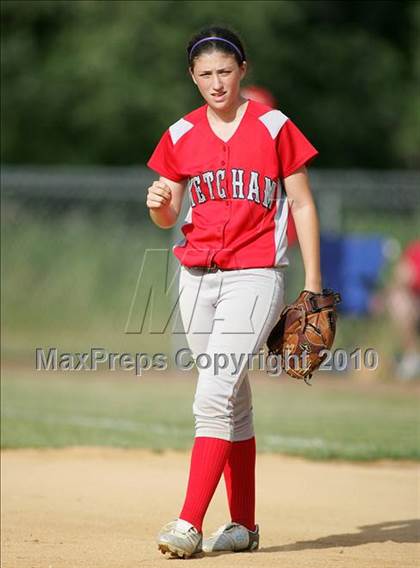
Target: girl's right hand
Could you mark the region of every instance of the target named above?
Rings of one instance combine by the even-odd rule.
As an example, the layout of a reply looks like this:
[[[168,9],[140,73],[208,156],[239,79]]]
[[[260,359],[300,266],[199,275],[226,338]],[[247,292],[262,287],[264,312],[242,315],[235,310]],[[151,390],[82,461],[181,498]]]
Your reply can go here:
[[[165,183],[161,181],[154,181],[152,185],[148,188],[148,192],[146,204],[149,209],[162,209],[167,207],[171,203],[172,193],[170,187]]]

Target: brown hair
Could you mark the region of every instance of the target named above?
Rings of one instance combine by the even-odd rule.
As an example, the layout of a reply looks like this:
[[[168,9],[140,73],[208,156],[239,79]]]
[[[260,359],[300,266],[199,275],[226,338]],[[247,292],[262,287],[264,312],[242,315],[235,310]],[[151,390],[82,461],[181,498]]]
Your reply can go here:
[[[188,44],[187,49],[188,62],[190,67],[194,68],[194,60],[204,53],[208,53],[214,51],[220,51],[234,56],[239,66],[246,60],[245,51],[242,43],[237,33],[227,28],[216,26],[211,26],[201,30],[191,38]]]

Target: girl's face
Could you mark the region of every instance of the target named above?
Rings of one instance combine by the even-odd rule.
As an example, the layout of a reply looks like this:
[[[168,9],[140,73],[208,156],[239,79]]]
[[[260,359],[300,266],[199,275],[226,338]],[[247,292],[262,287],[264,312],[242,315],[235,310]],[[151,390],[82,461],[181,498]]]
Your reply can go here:
[[[237,104],[240,94],[240,83],[246,72],[246,61],[239,66],[234,56],[216,50],[209,53],[204,53],[194,60],[194,66],[193,71],[190,67],[190,73],[194,83],[196,84],[202,96],[210,107],[217,111],[229,110]]]

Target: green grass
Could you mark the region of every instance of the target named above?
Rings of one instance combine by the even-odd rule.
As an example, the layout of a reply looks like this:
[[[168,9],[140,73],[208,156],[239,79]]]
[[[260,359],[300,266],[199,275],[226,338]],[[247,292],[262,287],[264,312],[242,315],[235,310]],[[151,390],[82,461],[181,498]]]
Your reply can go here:
[[[50,218],[31,219],[26,211],[16,220],[7,219],[3,225],[2,253],[3,265],[2,288],[3,353],[13,358],[32,358],[35,347],[58,346],[64,350],[86,349],[86,344],[102,346],[112,344],[112,350],[152,350],[156,344],[167,346],[170,338],[168,333],[154,335],[148,332],[150,325],[153,330],[164,325],[170,315],[171,303],[170,296],[165,296],[165,284],[169,285],[175,265],[170,248],[170,232],[157,229],[149,219],[140,218],[137,223],[126,221],[109,211],[94,217],[81,212]],[[127,335],[125,330],[140,273],[147,249],[159,249],[147,264],[145,283],[153,283],[155,293],[141,334]],[[138,331],[143,311],[142,300],[147,297],[147,290],[140,285],[135,301],[130,330],[136,325]],[[170,261],[168,283],[165,282],[168,257]]]
[[[69,376],[62,373],[36,375],[30,372],[6,371],[2,386],[2,444],[4,448],[41,447],[62,447],[76,445],[90,445],[149,448],[154,450],[190,448],[193,434],[192,399],[195,386],[195,372],[186,373],[181,380],[169,372],[136,378],[130,374],[104,378],[94,374],[87,373]],[[375,459],[420,460],[418,400],[410,389],[381,388],[379,393],[374,389],[352,388],[340,379],[338,386],[321,380],[311,388],[285,377],[266,379],[257,373],[252,376],[258,450],[318,459],[370,460]]]
[[[170,323],[164,333],[154,334],[147,331],[150,320],[146,321],[141,334],[126,334],[125,329],[143,260],[148,249],[167,249],[169,261],[169,281],[176,273],[179,264],[170,250],[174,240],[172,232],[159,229],[139,210],[139,219],[127,221],[118,211],[106,210],[97,216],[80,210],[54,217],[37,213],[31,217],[26,209],[18,210],[14,216],[12,207],[8,206],[4,215],[2,247],[3,268],[2,287],[2,308],[3,356],[17,361],[32,360],[35,347],[57,346],[61,351],[84,351],[92,346],[106,347],[111,351],[154,351],[168,350],[171,342]],[[392,335],[392,328],[386,320],[366,318],[340,318],[335,346],[350,351],[356,347],[371,347],[391,353],[398,348]],[[149,263],[147,273],[155,288],[155,295],[151,304],[154,324],[164,326],[170,316],[173,305],[168,294],[166,298],[163,291],[166,279],[164,255],[157,253],[156,260]],[[304,282],[303,267],[300,253],[296,247],[289,252],[291,266],[287,270],[286,301],[291,301],[297,296]],[[132,324],[140,321],[142,310],[141,302],[148,294],[140,286],[134,306]],[[396,223],[397,231],[402,231],[401,224]]]
[[[169,249],[170,271],[178,267],[170,250],[173,240],[172,232],[159,230],[146,218],[128,222],[115,211],[94,215],[73,212],[53,218],[34,212],[9,208],[2,229],[2,348],[4,361],[33,364],[35,347],[55,346],[60,351],[87,351],[92,347],[102,347],[111,352],[171,352],[170,328],[163,334],[147,333],[148,320],[141,334],[128,334],[124,332],[146,249]],[[196,374],[190,373],[181,381],[177,381],[168,373],[162,373],[157,381],[128,374],[123,377],[104,380],[93,374],[51,374],[46,377],[30,372],[24,373],[7,371],[3,383],[3,419],[2,439],[5,447],[58,447],[72,445],[107,445],[111,446],[185,449],[191,446],[193,431],[191,408]],[[259,451],[279,452],[319,459],[332,458],[358,460],[381,459],[419,459],[417,402],[410,392],[381,389],[381,393],[370,391],[331,389],[320,383],[311,389],[283,378],[259,382],[257,376],[254,385],[254,401]],[[388,377],[396,342],[386,319],[340,318],[335,348],[344,348],[349,352],[356,348],[374,347],[381,352],[381,379]],[[304,283],[300,253],[292,250],[287,279],[287,300],[293,300]],[[153,303],[154,323],[164,322],[172,306],[170,299],[159,292]],[[159,287],[165,279],[164,266],[160,261],[149,265],[149,277]],[[400,219],[393,227],[407,239],[414,226]],[[145,291],[139,288],[132,323],[138,322]],[[374,229],[397,235],[381,221]],[[352,229],[369,230],[361,221]]]

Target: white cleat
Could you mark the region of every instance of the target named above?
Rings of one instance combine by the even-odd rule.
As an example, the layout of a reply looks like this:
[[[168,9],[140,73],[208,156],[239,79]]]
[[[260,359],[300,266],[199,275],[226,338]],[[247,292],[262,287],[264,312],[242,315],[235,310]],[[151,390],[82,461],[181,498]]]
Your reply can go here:
[[[194,526],[188,522],[181,519],[178,519],[170,522],[161,529],[157,538],[158,549],[164,554],[169,553],[170,557],[181,558],[188,558],[195,554],[202,552],[202,534],[197,531]]]
[[[250,531],[242,525],[233,522],[222,526],[207,539],[205,539],[202,548],[204,552],[212,552],[227,551],[236,552],[257,550],[259,546],[259,527],[256,525],[255,531]]]

